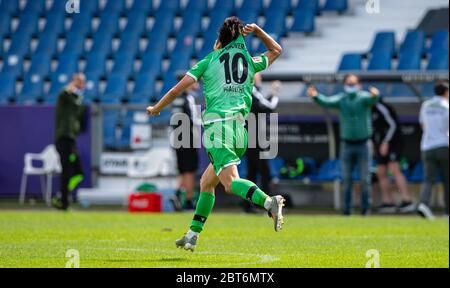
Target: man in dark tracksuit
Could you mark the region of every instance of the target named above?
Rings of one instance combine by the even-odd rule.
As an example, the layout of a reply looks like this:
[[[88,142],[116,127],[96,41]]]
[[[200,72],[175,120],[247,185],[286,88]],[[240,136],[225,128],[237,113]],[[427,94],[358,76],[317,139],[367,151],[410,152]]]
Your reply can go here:
[[[415,205],[411,202],[411,197],[408,190],[407,181],[402,171],[400,163],[402,156],[403,144],[404,146],[403,136],[400,129],[400,125],[398,117],[393,107],[386,103],[381,98],[379,102],[373,106],[372,112],[373,128],[373,136],[372,138],[374,146],[375,159],[377,163],[377,177],[382,193],[382,203],[378,208],[378,212],[383,213],[393,213],[397,212],[397,208],[400,213],[409,213],[415,211]],[[390,187],[390,181],[388,177],[388,172],[391,172],[394,177],[397,186],[399,190],[402,202],[399,207],[396,207]]]
[[[194,147],[194,143],[198,140],[199,135],[196,133],[201,124],[201,119],[196,108],[195,95],[199,89],[198,84],[194,84],[190,89],[178,97],[172,104],[172,115],[180,113],[186,115],[189,119],[189,142],[186,143],[189,147],[180,147],[175,149],[177,160],[177,164],[179,172],[180,173],[177,194],[178,201],[181,202],[181,193],[183,189],[186,193],[186,197],[184,205],[184,210],[191,210],[195,209],[193,202],[193,197],[195,186],[195,179],[199,164],[198,153],[198,149]],[[174,129],[180,128],[183,123],[179,123],[173,126]],[[172,140],[183,141],[180,134],[178,138]],[[175,205],[177,209],[182,208]]]
[[[261,159],[260,153],[264,151],[260,146],[256,140],[256,147],[248,147],[246,154],[248,162],[247,168],[248,174],[247,178],[256,184],[258,173],[261,177],[261,187],[266,194],[271,195],[271,189],[270,184],[271,178],[270,171],[267,159]],[[276,108],[279,102],[278,93],[279,87],[280,85],[278,81],[274,82],[272,86],[272,93],[266,98],[261,92],[262,79],[260,74],[256,74],[254,80],[254,88],[252,94],[252,104],[251,111],[258,119],[259,113],[272,113]],[[256,134],[255,136],[258,140],[259,134],[267,135],[266,127],[260,127],[257,119],[255,128]],[[243,202],[245,212],[252,213],[253,211],[253,207],[251,203],[247,201]]]
[[[82,74],[75,74],[65,90],[60,93],[56,106],[56,121],[55,134],[56,148],[60,156],[62,170],[60,190],[60,198],[54,198],[52,203],[55,208],[63,210],[67,210],[69,206],[69,195],[78,185],[83,179],[83,173],[79,155],[76,146],[76,138],[81,129],[83,116],[86,109],[82,104],[82,96],[85,85],[85,76]]]

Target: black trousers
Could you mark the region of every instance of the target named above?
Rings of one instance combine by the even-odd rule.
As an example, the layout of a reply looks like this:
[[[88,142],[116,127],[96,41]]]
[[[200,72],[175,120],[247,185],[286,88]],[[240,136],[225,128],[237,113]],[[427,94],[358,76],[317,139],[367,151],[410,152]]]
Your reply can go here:
[[[79,154],[77,150],[75,140],[68,138],[62,138],[56,141],[56,148],[60,156],[62,171],[60,182],[60,187],[61,199],[62,203],[65,207],[69,207],[69,193],[72,192],[69,188],[70,179],[76,175],[83,175],[83,173],[80,159]]]
[[[256,148],[250,148],[247,150],[248,170],[248,180],[252,181],[252,182],[256,183],[258,174],[261,176],[261,188],[267,195],[271,196],[271,189],[270,185],[271,179],[270,171],[267,159],[261,159],[259,154],[263,150]]]

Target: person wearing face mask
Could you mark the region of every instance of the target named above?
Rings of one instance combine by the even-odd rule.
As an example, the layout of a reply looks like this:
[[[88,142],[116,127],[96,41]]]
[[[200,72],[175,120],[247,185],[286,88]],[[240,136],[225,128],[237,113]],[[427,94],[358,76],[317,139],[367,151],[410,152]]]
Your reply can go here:
[[[66,211],[69,207],[69,194],[83,181],[83,173],[80,159],[76,144],[76,138],[82,129],[84,114],[86,110],[82,103],[83,92],[85,88],[86,79],[83,74],[75,74],[71,81],[63,91],[59,94],[55,111],[55,120],[56,125],[55,130],[55,145],[60,157],[62,172],[60,182],[60,197],[53,198],[52,203],[55,208]]]
[[[310,86],[307,91],[308,96],[316,103],[322,107],[335,109],[339,111],[341,144],[340,153],[343,180],[344,198],[344,215],[351,215],[353,203],[352,187],[353,187],[352,173],[357,167],[360,171],[361,191],[361,212],[364,216],[369,214],[371,206],[371,179],[370,168],[372,160],[370,141],[372,134],[372,106],[378,102],[379,98],[379,90],[371,86],[368,92],[362,90],[359,77],[353,74],[349,74],[344,77],[344,92],[331,97],[327,97],[319,93],[314,86]]]
[[[278,95],[282,84],[278,81],[274,81],[271,88],[271,92],[266,98],[262,93],[262,78],[260,73],[256,73],[254,80],[254,87],[252,93],[252,102],[251,111],[257,118],[255,130],[255,139],[259,139],[259,135],[266,135],[266,139],[267,137],[268,118],[266,115],[266,127],[259,125],[258,118],[260,113],[272,113],[278,105],[279,101]],[[267,195],[272,195],[270,184],[271,178],[268,160],[266,159],[261,159],[260,153],[264,151],[256,140],[256,147],[249,147],[246,153],[248,164],[247,166],[248,180],[252,181],[256,183],[258,174],[260,175],[262,189],[266,192]],[[247,201],[243,201],[243,205],[245,213],[253,213],[255,212],[253,204]]]
[[[178,188],[176,193],[176,197],[171,201],[177,211],[185,210],[194,210],[193,197],[195,186],[195,179],[199,164],[198,153],[198,149],[194,147],[194,142],[200,136],[196,133],[201,125],[201,119],[200,114],[197,109],[195,99],[200,88],[199,84],[196,82],[185,92],[183,93],[173,102],[171,111],[173,115],[179,113],[185,114],[189,119],[189,147],[181,147],[175,149],[179,174]],[[186,192],[185,196],[184,207],[182,207],[181,195],[183,190]],[[179,123],[173,125],[173,129],[179,128],[183,123]],[[180,134],[178,139],[173,139],[173,141],[182,141]]]

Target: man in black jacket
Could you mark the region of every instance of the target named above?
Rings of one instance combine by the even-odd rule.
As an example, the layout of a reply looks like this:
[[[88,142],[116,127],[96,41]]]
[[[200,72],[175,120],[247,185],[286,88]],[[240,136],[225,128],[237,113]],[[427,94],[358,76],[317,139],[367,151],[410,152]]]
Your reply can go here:
[[[62,171],[60,186],[60,198],[54,198],[52,203],[55,208],[62,210],[67,210],[69,206],[69,195],[78,185],[83,179],[83,173],[79,154],[76,147],[76,136],[80,133],[82,126],[82,121],[86,110],[82,103],[82,96],[86,80],[84,74],[75,74],[67,87],[60,93],[56,106],[56,121],[55,134],[56,148],[60,156]]]
[[[373,134],[373,140],[375,152],[375,159],[377,163],[377,176],[382,195],[382,203],[378,208],[379,213],[394,213],[398,211],[402,213],[408,213],[413,212],[415,207],[412,202],[408,189],[406,178],[402,172],[400,163],[402,156],[402,151],[404,143],[397,114],[392,106],[381,100],[373,107],[373,113],[372,113],[374,133]],[[390,180],[388,176],[388,172],[392,173],[400,193],[402,203],[396,207],[390,186]]]

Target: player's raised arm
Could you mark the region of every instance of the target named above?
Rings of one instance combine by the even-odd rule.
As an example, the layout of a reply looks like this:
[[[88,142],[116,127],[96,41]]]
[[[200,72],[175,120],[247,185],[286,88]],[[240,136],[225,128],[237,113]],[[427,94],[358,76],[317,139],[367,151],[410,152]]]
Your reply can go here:
[[[268,58],[269,62],[269,66],[270,65],[280,56],[282,52],[282,48],[273,38],[257,25],[253,23],[254,24],[247,24],[243,29],[243,33],[245,36],[249,34],[254,32],[256,36],[260,39],[268,50],[265,54]]]
[[[162,110],[163,109],[175,100],[175,99],[192,85],[196,82],[196,80],[190,76],[186,75],[172,88],[168,91],[156,105],[147,107],[147,113],[155,116],[159,115]]]

